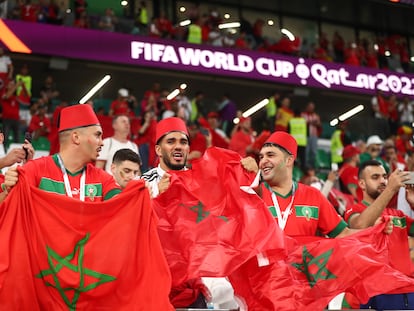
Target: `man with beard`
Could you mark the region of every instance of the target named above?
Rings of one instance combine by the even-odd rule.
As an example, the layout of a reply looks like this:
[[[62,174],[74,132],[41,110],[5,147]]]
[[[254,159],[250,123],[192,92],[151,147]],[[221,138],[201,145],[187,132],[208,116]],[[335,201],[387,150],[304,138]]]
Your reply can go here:
[[[158,166],[142,174],[141,178],[147,181],[152,192],[152,196],[155,197],[167,190],[170,184],[170,179],[171,175],[167,171],[171,170],[176,171],[187,169],[186,164],[190,148],[189,143],[189,134],[186,125],[182,119],[175,117],[172,117],[161,120],[157,125],[156,130],[156,141],[155,150],[159,160]],[[170,295],[170,302],[177,308],[187,307],[198,308],[206,308],[205,295],[208,291],[201,279],[194,279],[186,282],[178,287],[172,288]]]
[[[58,153],[47,157],[40,158],[27,162],[23,167],[18,170],[15,167],[11,168],[6,172],[4,185],[7,192],[18,182],[20,170],[24,171],[26,179],[30,184],[43,190],[69,196],[82,201],[101,201],[109,199],[122,191],[116,183],[113,177],[101,169],[97,168],[91,163],[96,160],[103,145],[102,136],[102,129],[96,115],[91,106],[79,104],[62,109],[59,117],[58,128],[60,148]]]
[[[379,220],[381,216],[392,216],[394,224],[402,224],[396,227],[406,231],[409,236],[414,236],[414,219],[410,218],[390,204],[391,200],[398,192],[401,187],[406,187],[406,200],[412,209],[414,206],[414,191],[413,185],[407,185],[404,183],[410,179],[409,172],[403,171],[397,169],[388,176],[384,168],[380,162],[375,160],[369,160],[361,163],[358,174],[359,185],[363,193],[363,199],[358,203],[347,208],[344,217],[351,228],[366,228],[373,225]],[[368,303],[360,306],[361,309],[396,310],[403,310],[414,309],[414,293],[406,293],[404,294],[385,294],[376,296],[371,298]]]
[[[373,226],[378,219],[383,215],[388,215],[400,217],[405,216],[402,212],[396,209],[391,200],[398,192],[401,187],[406,187],[406,198],[409,204],[414,207],[414,193],[412,185],[407,185],[403,182],[410,180],[410,176],[409,172],[397,169],[388,176],[384,168],[380,162],[376,160],[369,160],[362,163],[359,168],[358,175],[358,182],[363,194],[362,200],[360,202],[348,207],[344,215],[345,219],[351,228],[357,228],[361,229]],[[407,227],[414,232],[414,225],[413,228]]]

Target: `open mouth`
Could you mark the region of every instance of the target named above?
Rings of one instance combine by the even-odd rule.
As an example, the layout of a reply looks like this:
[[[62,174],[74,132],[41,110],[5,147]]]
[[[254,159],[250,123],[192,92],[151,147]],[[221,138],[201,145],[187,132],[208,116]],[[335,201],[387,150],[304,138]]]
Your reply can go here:
[[[179,162],[183,160],[183,154],[178,152],[174,152],[172,156],[175,161]]]

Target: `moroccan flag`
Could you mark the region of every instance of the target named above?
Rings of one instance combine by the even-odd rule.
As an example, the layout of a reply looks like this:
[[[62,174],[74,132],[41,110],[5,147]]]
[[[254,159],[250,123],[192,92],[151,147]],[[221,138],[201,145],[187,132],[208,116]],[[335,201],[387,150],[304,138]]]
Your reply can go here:
[[[274,257],[268,266],[258,267],[257,259],[253,258],[229,277],[237,295],[243,297],[250,311],[279,310],[323,310],[332,298],[342,292],[352,293],[360,302],[367,302],[370,297],[383,293],[398,293],[414,291],[414,278],[407,275],[392,267],[394,265],[411,265],[407,247],[400,243],[401,257],[398,263],[393,262],[393,258],[390,254],[390,244],[408,240],[406,235],[401,237],[401,230],[394,230],[391,235],[385,235],[383,231],[385,222],[377,226],[367,229],[348,237],[335,239],[308,238],[296,239],[286,237],[288,253],[287,258]]]
[[[24,175],[20,175],[20,180],[0,207],[0,305],[2,310],[72,310],[143,310],[148,311],[173,310],[168,298],[171,285],[171,276],[157,234],[157,219],[152,208],[148,192],[142,182],[134,182],[123,193],[108,201],[101,203],[85,203],[68,197],[46,192],[29,186],[24,179]]]
[[[186,280],[203,276],[222,277],[230,274],[250,258],[263,251],[270,248],[285,252],[283,233],[277,227],[274,220],[263,201],[253,192],[253,194],[241,190],[240,186],[249,186],[254,178],[254,174],[247,173],[240,164],[241,157],[233,151],[213,147],[206,150],[202,158],[193,162],[191,170],[181,171],[171,171],[171,183],[169,189],[154,199],[154,208],[159,218],[158,231],[171,271],[174,286],[180,284]]]

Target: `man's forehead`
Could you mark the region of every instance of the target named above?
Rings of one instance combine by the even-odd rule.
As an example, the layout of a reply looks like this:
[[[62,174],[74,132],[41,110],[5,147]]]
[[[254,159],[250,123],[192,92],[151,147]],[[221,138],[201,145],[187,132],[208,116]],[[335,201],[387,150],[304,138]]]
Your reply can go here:
[[[126,160],[124,161],[120,164],[120,168],[123,169],[138,170],[139,168],[139,164],[131,161],[130,160]]]
[[[279,150],[275,145],[269,144],[264,146],[263,146],[260,151],[261,155],[262,154],[270,152],[275,152]]]
[[[370,176],[371,175],[377,175],[377,174],[381,175],[386,174],[386,172],[383,166],[369,166],[368,165],[367,170]]]
[[[166,134],[163,138],[163,140],[174,139],[183,139],[188,140],[188,139],[187,135],[182,132],[177,131],[173,131]]]

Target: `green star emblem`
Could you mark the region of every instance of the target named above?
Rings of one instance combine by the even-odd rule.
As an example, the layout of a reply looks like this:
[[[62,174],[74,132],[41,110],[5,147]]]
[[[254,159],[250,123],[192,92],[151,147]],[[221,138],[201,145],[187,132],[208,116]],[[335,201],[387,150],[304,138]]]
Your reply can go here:
[[[84,252],[84,247],[89,238],[89,233],[87,233],[85,237],[78,241],[75,246],[73,252],[65,257],[60,256],[53,250],[50,247],[46,246],[47,250],[49,269],[43,270],[35,276],[38,278],[44,278],[49,275],[52,276],[53,283],[44,280],[47,286],[50,286],[56,288],[70,311],[76,310],[76,305],[81,293],[86,292],[95,288],[104,283],[114,281],[116,278],[112,276],[94,271],[83,266]],[[58,274],[64,267],[74,272],[79,274],[79,285],[77,288],[69,287],[63,287],[61,286]],[[85,286],[85,276],[89,276],[98,280]],[[74,292],[73,298],[69,299],[68,295],[66,294],[69,290]],[[76,265],[70,262],[77,256],[77,263]]]
[[[201,201],[197,201],[199,202],[195,205],[186,205],[182,203],[178,205],[189,209],[197,214],[196,223],[199,223],[210,215],[210,211],[206,210],[205,211],[205,206]],[[226,222],[228,221],[228,218],[225,216],[221,215],[219,216],[215,216]]]
[[[300,271],[305,274],[310,285],[312,288],[316,284],[318,280],[336,279],[336,276],[326,268],[326,266],[333,251],[333,249],[328,250],[327,252],[323,253],[316,257],[314,257],[307,249],[304,245],[302,254],[303,262],[301,263],[293,263],[292,265]],[[316,266],[318,270],[314,273],[311,272],[313,266]]]

